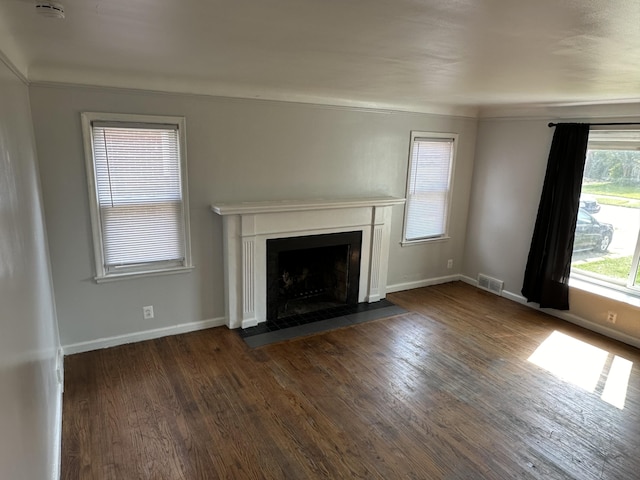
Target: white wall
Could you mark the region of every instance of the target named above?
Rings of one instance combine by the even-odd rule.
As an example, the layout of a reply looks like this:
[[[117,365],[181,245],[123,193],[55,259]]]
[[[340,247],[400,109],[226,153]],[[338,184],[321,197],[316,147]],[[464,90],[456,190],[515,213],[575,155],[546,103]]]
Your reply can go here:
[[[29,106],[28,88],[0,61],[0,478],[14,480],[57,479],[59,458],[60,390],[56,377],[56,355],[59,344],[42,210],[34,141]]]
[[[588,107],[590,118],[579,118],[580,109],[572,111],[572,116],[557,114],[549,118],[487,119],[479,121],[475,163],[463,274],[475,280],[479,272],[504,280],[504,288],[509,297],[522,301],[521,291],[525,268],[542,188],[553,130],[547,126],[549,121],[616,121],[612,118],[592,117],[599,109],[593,106]],[[614,300],[572,287],[570,293],[571,310],[565,313],[551,312],[572,321],[633,344],[640,344],[640,309],[628,303]],[[605,321],[608,309],[618,312],[618,322],[613,326]],[[602,110],[610,111],[612,107],[602,106]],[[635,121],[627,117],[618,121]]]
[[[249,201],[385,195],[404,196],[410,130],[460,133],[450,241],[400,248],[403,208],[394,208],[389,283],[401,289],[421,281],[459,272],[462,262],[477,120],[421,114],[399,113],[288,103],[76,87],[30,86],[32,111],[41,167],[44,199],[62,344],[69,345],[209,319],[224,317],[221,220],[208,209],[212,203],[223,201]],[[97,285],[93,280],[92,244],[80,123],[81,111],[94,111],[185,116],[187,120],[187,145],[194,273],[127,280]],[[156,319],[143,320],[142,305],[154,305]],[[453,258],[456,268],[447,271],[446,261]]]
[[[545,173],[548,153],[553,131],[542,120],[507,120],[503,121],[481,120],[479,124],[467,240],[465,248],[464,273],[473,278],[480,272],[504,280],[504,289],[513,292],[520,292]]]

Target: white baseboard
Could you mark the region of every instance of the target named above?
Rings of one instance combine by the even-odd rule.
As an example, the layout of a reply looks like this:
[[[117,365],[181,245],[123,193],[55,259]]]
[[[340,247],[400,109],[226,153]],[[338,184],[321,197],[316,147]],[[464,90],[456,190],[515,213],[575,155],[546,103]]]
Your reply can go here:
[[[56,400],[55,422],[53,435],[54,435],[53,465],[51,467],[51,480],[59,480],[61,477],[62,449],[62,437],[63,403],[63,385],[59,382],[57,385]]]
[[[128,334],[104,338],[83,342],[66,345],[63,347],[65,355],[68,355],[121,345],[174,335],[226,325],[226,319],[222,317],[217,318],[188,323]]]
[[[529,303],[525,297],[520,294],[511,292],[503,289],[501,296],[517,303],[519,303],[536,310],[541,311],[555,317],[569,322],[584,328],[635,347],[640,349],[640,339],[609,327],[583,318],[574,314],[554,309],[540,308],[537,304]],[[460,280],[464,282],[477,287],[477,280],[461,275]]]
[[[524,304],[528,306],[533,306],[531,305],[527,305],[527,300],[522,296],[518,294],[513,293],[506,290],[502,290],[499,296],[503,297],[518,303]],[[477,279],[472,278],[467,276],[461,275],[460,280],[468,284],[479,288]]]
[[[59,344],[56,350],[54,364],[54,370],[53,374],[56,384],[55,400],[54,427],[53,463],[51,467],[51,479],[55,480],[59,480],[61,476],[62,450],[62,428],[63,404],[64,382],[64,350]]]
[[[459,278],[459,280],[470,285],[477,287],[479,285],[478,284],[477,280],[470,277],[464,275],[460,275]]]
[[[502,291],[502,296],[506,298],[515,302],[535,308],[535,306],[527,302],[526,298],[519,294],[518,294],[505,290]]]
[[[597,323],[595,323],[573,314],[559,311],[552,311],[549,309],[540,309],[543,311],[557,317],[582,327],[596,332],[600,334],[638,348],[640,348],[640,339],[627,334]]]
[[[438,277],[410,282],[388,285],[386,289],[386,293],[391,293],[423,287],[457,281],[461,279],[459,274],[455,274],[453,275]]]
[[[610,338],[617,340],[640,349],[640,339],[598,323],[588,320],[584,318],[568,312],[546,308],[541,308],[536,304],[527,302],[526,298],[521,295],[506,291],[503,291],[503,296],[511,300],[537,310],[595,332]]]

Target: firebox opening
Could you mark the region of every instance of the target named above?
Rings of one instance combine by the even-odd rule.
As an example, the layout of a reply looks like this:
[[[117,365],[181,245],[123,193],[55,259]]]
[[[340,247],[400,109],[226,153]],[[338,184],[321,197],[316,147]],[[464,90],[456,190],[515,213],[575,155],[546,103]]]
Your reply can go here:
[[[362,232],[352,232],[267,240],[267,321],[272,321],[296,315],[306,314],[345,305],[353,305],[358,303],[358,288],[360,268],[360,255]]]

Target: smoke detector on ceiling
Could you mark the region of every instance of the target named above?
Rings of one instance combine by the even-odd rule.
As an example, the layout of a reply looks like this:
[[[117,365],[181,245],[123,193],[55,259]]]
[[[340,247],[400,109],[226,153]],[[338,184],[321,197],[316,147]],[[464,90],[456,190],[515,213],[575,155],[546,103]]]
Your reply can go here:
[[[61,4],[52,2],[38,2],[35,6],[36,10],[39,15],[49,18],[53,18],[64,19],[65,17],[64,8]]]

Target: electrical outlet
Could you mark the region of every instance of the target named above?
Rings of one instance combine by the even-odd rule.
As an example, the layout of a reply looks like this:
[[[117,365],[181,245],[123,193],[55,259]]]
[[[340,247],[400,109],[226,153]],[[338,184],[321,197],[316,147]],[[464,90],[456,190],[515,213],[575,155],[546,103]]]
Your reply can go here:
[[[143,309],[143,313],[144,319],[153,319],[154,317],[154,313],[153,306],[144,306]]]
[[[452,269],[453,267],[453,259],[449,259],[447,262],[447,267],[448,269]]]
[[[608,311],[607,317],[607,321],[615,324],[617,319],[617,313],[612,311]]]

